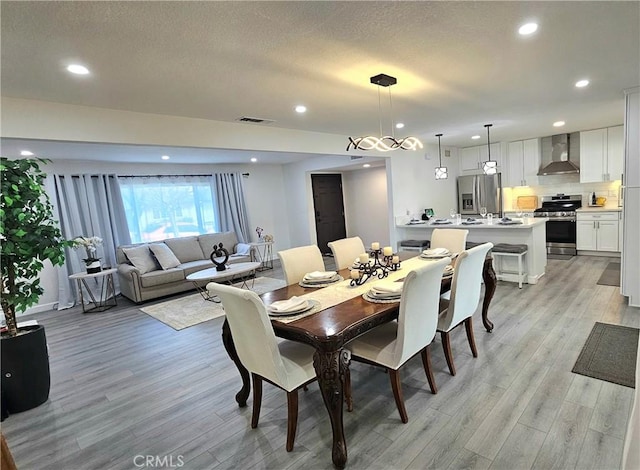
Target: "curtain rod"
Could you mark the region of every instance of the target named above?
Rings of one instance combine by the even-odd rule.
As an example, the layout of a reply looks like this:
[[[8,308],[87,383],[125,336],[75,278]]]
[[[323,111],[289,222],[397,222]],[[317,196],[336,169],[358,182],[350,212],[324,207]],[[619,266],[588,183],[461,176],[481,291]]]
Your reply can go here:
[[[138,177],[142,178],[149,177],[185,177],[183,176],[190,177],[208,177],[214,175],[213,174],[182,174],[178,175],[174,174],[168,174],[146,175],[117,175],[118,177],[127,178]],[[241,175],[244,177],[249,177],[251,173],[242,173]]]

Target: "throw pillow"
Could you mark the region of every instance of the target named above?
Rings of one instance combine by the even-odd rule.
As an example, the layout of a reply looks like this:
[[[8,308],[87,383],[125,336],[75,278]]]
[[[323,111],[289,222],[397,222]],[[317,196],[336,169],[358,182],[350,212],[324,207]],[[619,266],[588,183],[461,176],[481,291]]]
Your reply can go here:
[[[142,274],[152,271],[158,270],[158,265],[150,250],[148,245],[145,245],[123,248],[123,251],[133,266],[137,268],[140,272]]]
[[[162,268],[164,270],[176,267],[180,264],[179,260],[167,245],[163,243],[157,243],[155,244],[150,244],[149,247],[151,251]]]

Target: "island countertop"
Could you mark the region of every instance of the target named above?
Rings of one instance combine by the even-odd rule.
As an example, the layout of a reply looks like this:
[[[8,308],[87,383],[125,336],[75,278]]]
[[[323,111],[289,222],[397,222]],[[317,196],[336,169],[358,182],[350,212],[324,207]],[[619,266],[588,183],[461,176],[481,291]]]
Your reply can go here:
[[[498,219],[493,220],[492,224],[489,224],[486,220],[479,224],[468,224],[470,225],[452,223],[450,224],[434,224],[428,221],[424,223],[408,224],[400,224],[395,227],[411,229],[416,228],[421,229],[428,228],[445,228],[477,230],[480,229],[489,229],[493,230],[500,229],[530,229],[545,224],[548,219],[543,217],[537,218],[530,217],[532,218],[521,218],[523,219],[514,218],[511,220],[522,220],[522,224],[500,224]]]

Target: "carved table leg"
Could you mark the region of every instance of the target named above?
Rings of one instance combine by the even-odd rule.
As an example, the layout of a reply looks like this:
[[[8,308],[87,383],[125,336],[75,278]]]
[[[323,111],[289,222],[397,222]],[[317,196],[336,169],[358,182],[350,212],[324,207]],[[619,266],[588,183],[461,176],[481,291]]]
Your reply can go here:
[[[328,410],[333,432],[332,457],[334,465],[338,468],[344,468],[347,460],[347,452],[343,424],[343,402],[344,398],[343,393],[343,375],[349,359],[349,351],[340,350],[338,351],[316,351],[314,355],[314,365],[318,378],[318,382],[327,410]]]
[[[241,362],[237,354],[229,326],[226,318],[222,327],[222,336],[223,344],[230,357],[234,362],[241,376],[243,384],[241,390],[236,394],[235,398],[240,407],[244,407],[246,406],[250,391],[250,376],[247,370]]]
[[[495,292],[497,281],[495,272],[493,268],[492,260],[493,260],[491,256],[486,256],[483,269],[483,280],[485,284],[485,291],[482,309],[482,318],[484,326],[488,332],[492,331],[494,327],[493,323],[488,319],[488,312],[489,306]]]

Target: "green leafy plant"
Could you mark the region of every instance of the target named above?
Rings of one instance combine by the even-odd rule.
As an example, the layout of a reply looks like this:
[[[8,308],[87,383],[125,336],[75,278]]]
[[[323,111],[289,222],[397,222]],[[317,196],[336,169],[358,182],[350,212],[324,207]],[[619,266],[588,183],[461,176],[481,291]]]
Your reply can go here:
[[[2,291],[0,302],[6,321],[8,334],[14,337],[17,333],[16,312],[22,312],[36,303],[44,291],[40,283],[39,274],[44,266],[43,261],[48,260],[54,265],[63,265],[65,260],[65,248],[73,245],[73,241],[68,241],[63,238],[57,222],[53,218],[53,207],[43,185],[46,174],[40,170],[40,164],[46,164],[49,160],[39,159],[24,159],[12,160],[2,157],[0,161],[1,190],[0,203],[0,256]]]

